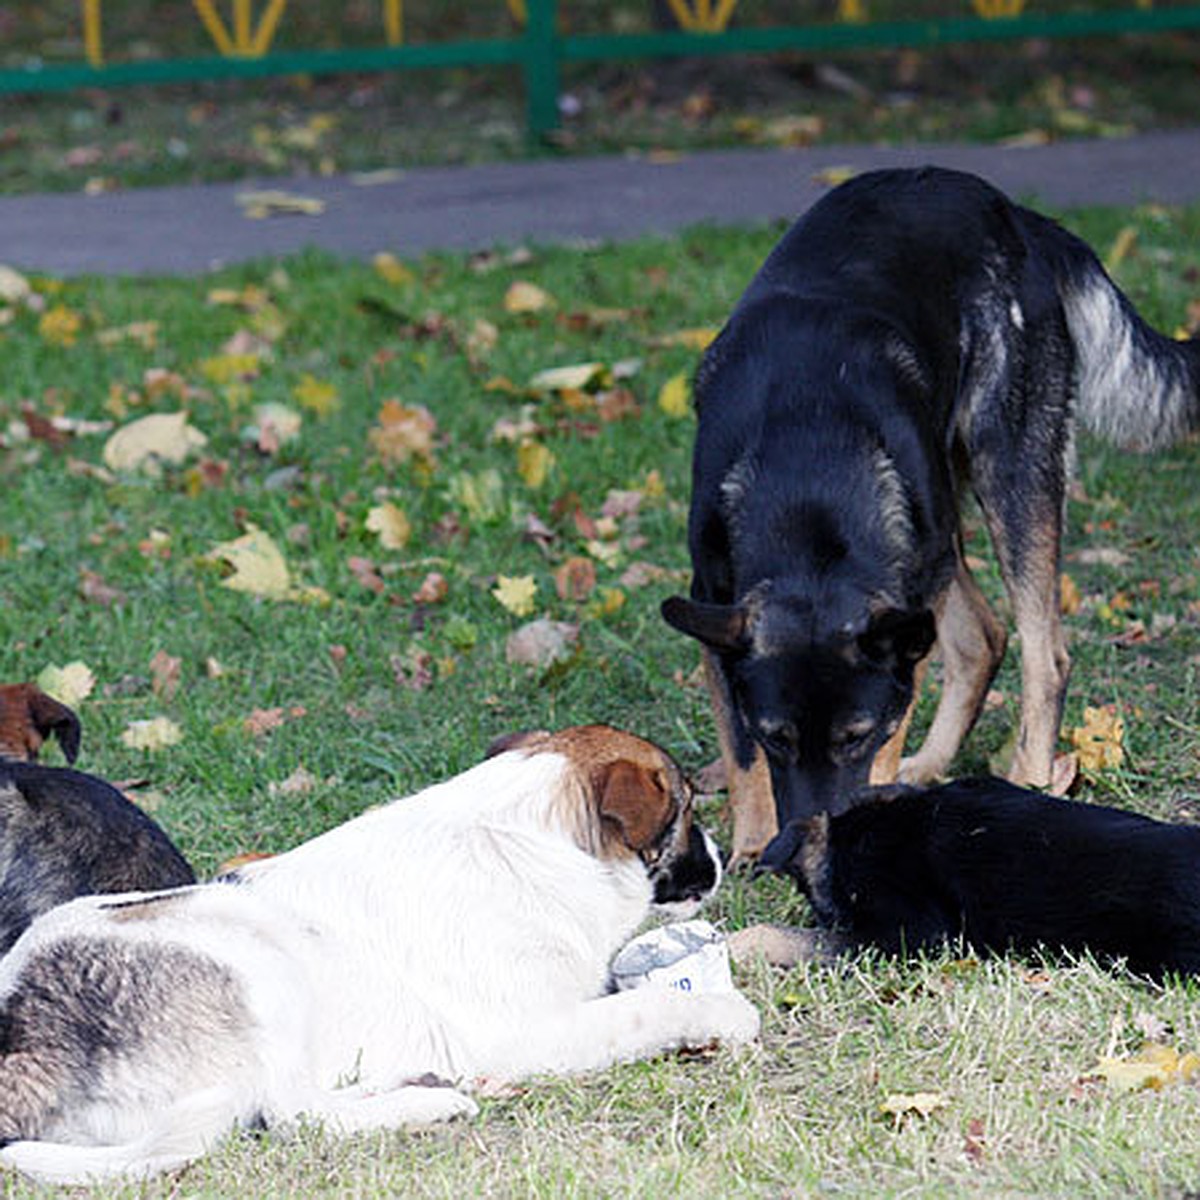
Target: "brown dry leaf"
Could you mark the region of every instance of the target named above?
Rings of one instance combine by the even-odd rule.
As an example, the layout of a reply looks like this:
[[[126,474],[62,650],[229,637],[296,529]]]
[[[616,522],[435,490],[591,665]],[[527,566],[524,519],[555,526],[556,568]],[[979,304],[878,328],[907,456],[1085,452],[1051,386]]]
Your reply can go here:
[[[434,660],[432,654],[413,646],[405,655],[392,654],[389,660],[396,683],[415,691],[425,691],[434,683]]]
[[[107,583],[100,574],[86,567],[80,567],[80,594],[86,601],[107,607],[124,600],[124,595],[119,589]]]
[[[283,725],[287,719],[286,711],[282,706],[268,709],[254,709],[251,714],[243,720],[243,730],[252,737],[261,737]]]
[[[597,582],[595,565],[591,559],[580,556],[571,556],[554,573],[556,589],[560,598],[566,601],[579,603],[588,599],[594,590]]]
[[[151,659],[149,665],[153,682],[152,686],[154,694],[168,701],[176,694],[180,681],[181,659],[171,655],[160,648]]]
[[[305,795],[313,791],[319,785],[320,780],[304,767],[300,766],[293,771],[288,777],[279,783],[269,782],[267,786],[268,795],[273,797]]]
[[[347,559],[347,567],[359,584],[376,594],[382,594],[385,589],[384,581],[378,573],[375,565],[371,560],[358,556],[352,556]]]
[[[270,853],[264,852],[249,851],[236,854],[222,862],[215,873],[217,877],[232,873],[238,868],[253,862],[273,857]]]
[[[1124,728],[1123,719],[1113,704],[1095,707],[1085,706],[1083,724],[1070,730],[1070,739],[1077,753],[1080,769],[1088,774],[1120,766],[1124,758],[1123,742]]]
[[[425,577],[418,589],[412,594],[413,603],[428,605],[439,603],[445,599],[449,591],[447,579],[440,572],[430,572]]]
[[[543,669],[572,658],[577,648],[580,630],[578,625],[541,618],[525,625],[513,632],[506,640],[506,661],[512,664],[523,665]]]
[[[1063,572],[1060,577],[1060,608],[1063,615],[1070,616],[1076,614],[1079,610],[1082,602],[1082,598],[1078,587],[1072,577]]]
[[[433,450],[437,427],[436,420],[426,407],[419,405],[406,405],[395,399],[388,399],[381,407],[377,425],[370,430],[368,439],[385,464],[400,464],[414,458],[432,467],[435,462]]]

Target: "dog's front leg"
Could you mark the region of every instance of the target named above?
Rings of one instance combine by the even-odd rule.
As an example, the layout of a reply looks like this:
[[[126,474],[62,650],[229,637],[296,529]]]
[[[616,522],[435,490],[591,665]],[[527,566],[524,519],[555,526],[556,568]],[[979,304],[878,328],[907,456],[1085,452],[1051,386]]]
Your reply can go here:
[[[510,1081],[542,1073],[566,1074],[602,1070],[620,1062],[636,1061],[683,1049],[701,1049],[716,1044],[735,1046],[754,1040],[760,1029],[760,1017],[754,1006],[738,992],[687,992],[650,985],[589,1000],[560,1013],[542,1014],[524,1025],[513,1044],[501,1053],[496,1073]]]
[[[739,765],[733,731],[733,701],[722,671],[714,653],[706,648],[703,652],[705,678],[715,717],[733,819],[732,847],[729,867],[733,869],[754,863],[778,831],[776,811],[768,766],[764,752],[755,744],[753,761],[748,769]]]
[[[955,575],[935,611],[937,615],[937,647],[943,663],[943,689],[934,720],[918,753],[900,763],[899,778],[910,784],[928,783],[944,775],[982,708],[989,687],[1006,649],[1006,632],[960,557]],[[891,782],[872,773],[871,783]]]

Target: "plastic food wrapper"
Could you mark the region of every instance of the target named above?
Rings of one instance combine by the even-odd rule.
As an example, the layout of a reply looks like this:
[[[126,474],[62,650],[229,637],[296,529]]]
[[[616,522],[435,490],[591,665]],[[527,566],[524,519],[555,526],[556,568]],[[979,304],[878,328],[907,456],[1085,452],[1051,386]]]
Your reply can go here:
[[[728,951],[723,937],[710,922],[699,919],[658,927],[631,940],[615,956],[611,968],[613,983],[621,991],[648,985],[673,988],[690,992],[727,992],[733,990]]]

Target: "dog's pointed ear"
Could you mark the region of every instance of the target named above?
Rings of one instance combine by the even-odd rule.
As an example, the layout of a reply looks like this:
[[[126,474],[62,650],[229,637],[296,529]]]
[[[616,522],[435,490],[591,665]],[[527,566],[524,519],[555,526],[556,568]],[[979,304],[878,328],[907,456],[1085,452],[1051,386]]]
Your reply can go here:
[[[912,667],[927,655],[936,640],[936,624],[933,612],[925,608],[916,612],[889,608],[873,616],[867,629],[858,639],[859,647],[869,660],[893,667]]]
[[[714,604],[695,601],[673,595],[662,602],[661,611],[664,620],[675,629],[694,638],[714,650],[730,652],[742,649],[746,643],[748,616],[744,606]]]
[[[633,851],[643,851],[659,840],[672,815],[671,791],[659,773],[627,760],[619,760],[598,766],[593,779],[601,824],[616,832],[624,845]]]

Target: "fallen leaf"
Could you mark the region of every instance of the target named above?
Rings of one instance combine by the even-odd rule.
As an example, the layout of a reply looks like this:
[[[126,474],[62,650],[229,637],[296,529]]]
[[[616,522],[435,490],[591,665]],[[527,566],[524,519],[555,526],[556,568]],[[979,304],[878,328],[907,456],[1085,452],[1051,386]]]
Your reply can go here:
[[[587,600],[595,589],[597,579],[595,565],[591,559],[580,556],[572,556],[556,569],[554,575],[556,587],[559,597],[565,601],[578,603]]]
[[[300,407],[321,417],[328,416],[340,406],[339,393],[333,384],[319,379],[306,372],[293,389],[293,395]]]
[[[835,187],[847,182],[858,174],[858,168],[846,165],[832,165],[815,171],[812,177],[813,181],[830,187]]]
[[[687,416],[691,410],[689,381],[686,373],[681,372],[667,379],[658,393],[658,406],[664,413],[673,418],[681,418]]]
[[[188,423],[188,412],[151,414],[134,420],[114,432],[103,448],[103,459],[107,467],[115,471],[144,471],[150,474],[159,474],[164,463],[175,465],[181,463],[195,450],[207,444],[207,437]]]
[[[37,677],[37,685],[45,693],[68,707],[75,708],[94,691],[96,680],[91,668],[81,661],[74,661],[62,667],[52,664],[44,668]]]
[[[950,1101],[946,1094],[931,1092],[917,1092],[915,1093],[893,1093],[888,1095],[879,1107],[882,1112],[892,1116],[898,1127],[904,1117],[911,1114],[927,1119],[934,1112],[948,1105]]]
[[[366,530],[377,534],[382,547],[389,550],[403,549],[410,540],[412,530],[410,522],[404,511],[389,501],[369,509],[365,522]]]
[[[1149,1041],[1136,1053],[1128,1058],[1102,1057],[1090,1073],[1102,1077],[1108,1085],[1119,1091],[1127,1092],[1145,1089],[1159,1089],[1174,1082],[1191,1082],[1200,1072],[1200,1055],[1190,1052],[1181,1055],[1175,1048]]]
[[[125,597],[119,589],[107,583],[100,574],[86,567],[80,567],[80,593],[85,600],[106,607],[123,601]]]
[[[439,603],[446,598],[449,588],[448,583],[443,574],[436,572],[430,572],[425,577],[421,584],[411,597],[414,603],[428,605]]]
[[[82,326],[82,319],[79,314],[59,303],[42,314],[38,323],[39,334],[49,344],[65,348],[74,347]]]
[[[525,484],[532,489],[540,488],[544,483],[549,472],[555,461],[554,453],[544,444],[533,439],[525,439],[519,445],[517,451],[517,472]]]
[[[414,283],[417,279],[415,273],[391,253],[386,251],[377,253],[372,260],[372,264],[376,273],[386,282],[394,286],[404,286]]]
[[[497,468],[488,468],[477,473],[460,472],[449,481],[449,492],[454,502],[466,510],[473,523],[486,523],[496,520],[506,512],[505,492],[503,478]]]
[[[266,532],[252,524],[248,524],[246,533],[237,539],[216,545],[205,557],[211,561],[223,562],[232,568],[232,574],[222,580],[223,585],[234,590],[270,599],[286,599],[292,595],[292,583],[287,563],[278,547]]]
[[[1079,610],[1082,602],[1082,598],[1078,587],[1072,577],[1063,572],[1060,577],[1060,609],[1063,615],[1070,616],[1076,614]]]
[[[179,743],[183,738],[183,730],[178,724],[166,717],[155,718],[130,722],[119,738],[128,748],[150,751],[160,750]]]
[[[347,561],[348,568],[359,584],[376,594],[382,594],[385,590],[385,583],[377,571],[375,565],[371,560],[358,556],[351,556]]]
[[[21,272],[7,265],[0,264],[0,301],[11,304],[22,303],[32,294],[33,290],[28,280]]]
[[[528,616],[534,611],[537,588],[536,580],[531,576],[511,577],[499,574],[496,584],[491,591],[492,596],[509,612],[518,617]]]
[[[1084,711],[1083,724],[1070,730],[1070,738],[1078,756],[1079,767],[1083,772],[1091,773],[1120,766],[1124,758],[1123,744],[1124,722],[1113,704],[1097,707],[1087,706]]]
[[[523,665],[544,669],[556,663],[568,660],[577,650],[580,629],[578,625],[542,618],[525,625],[514,631],[506,640],[505,656],[510,664]]]
[[[555,391],[572,390],[583,391],[595,386],[602,386],[610,371],[603,362],[586,362],[542,370],[530,378],[529,387],[536,391]]]
[[[421,405],[406,405],[395,399],[388,399],[381,407],[377,425],[369,431],[369,440],[382,460],[389,464],[399,464],[414,458],[430,466],[434,463],[434,440],[437,430],[436,420],[427,408]]]
[[[301,414],[288,406],[274,401],[256,406],[254,413],[254,423],[246,427],[242,433],[243,439],[251,443],[263,454],[275,454],[281,446],[294,440],[299,436],[303,421]]]
[[[285,191],[268,189],[259,191],[249,191],[238,193],[235,198],[247,218],[260,219],[278,215],[301,215],[318,216],[326,210],[325,201]]]
[[[539,286],[525,281],[513,281],[507,289],[503,301],[505,310],[512,314],[527,314],[541,311],[553,305],[554,301],[552,296]]]
[[[153,682],[153,693],[168,701],[173,698],[178,689],[180,679],[181,659],[171,655],[160,648],[151,659],[149,665]]]
[[[1113,547],[1090,547],[1079,550],[1073,557],[1075,561],[1085,565],[1101,565],[1117,567],[1123,566],[1129,563],[1130,559],[1129,555]]]
[[[679,330],[653,339],[652,344],[658,346],[680,346],[699,351],[705,350],[715,339],[720,331],[716,328],[704,327]]]

